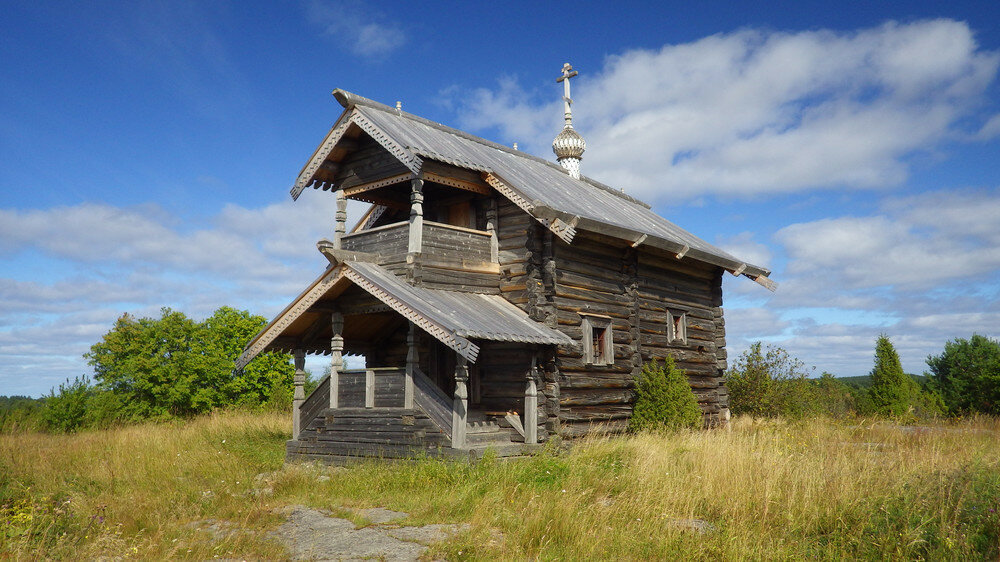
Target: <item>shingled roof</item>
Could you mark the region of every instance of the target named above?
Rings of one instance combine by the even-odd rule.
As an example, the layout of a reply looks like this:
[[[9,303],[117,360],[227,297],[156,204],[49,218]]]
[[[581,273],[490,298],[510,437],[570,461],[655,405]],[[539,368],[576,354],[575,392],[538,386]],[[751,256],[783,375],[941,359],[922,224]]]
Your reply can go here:
[[[744,261],[705,241],[653,212],[648,204],[587,177],[573,178],[561,166],[545,160],[338,89],[333,94],[346,109],[322,143],[304,167],[291,191],[295,199],[307,186],[319,187],[318,171],[351,124],[358,126],[398,158],[413,174],[419,174],[423,160],[434,160],[480,172],[488,183],[532,216],[550,228],[564,240],[571,243],[576,230],[583,229],[672,252],[679,258],[684,257],[723,267],[735,275],[745,275],[773,291],[777,285],[767,278],[771,270]]]

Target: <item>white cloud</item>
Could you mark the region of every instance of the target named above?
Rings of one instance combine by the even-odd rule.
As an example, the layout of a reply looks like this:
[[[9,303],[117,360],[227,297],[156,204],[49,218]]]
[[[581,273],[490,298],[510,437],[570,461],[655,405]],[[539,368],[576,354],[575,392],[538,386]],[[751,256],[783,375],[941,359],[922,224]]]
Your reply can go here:
[[[230,204],[195,229],[154,206],[122,208],[100,203],[24,211],[0,209],[0,248],[11,265],[26,255],[57,275],[52,281],[16,278],[19,268],[13,266],[0,282],[0,394],[38,394],[68,378],[90,372],[81,357],[125,311],[139,316],[158,316],[160,307],[168,306],[200,320],[225,303],[270,318],[326,267],[327,262],[316,250],[313,241],[333,235],[335,199],[328,193],[309,190],[295,203],[285,201],[254,210]],[[348,206],[349,222],[358,218],[369,205],[353,202]]]
[[[326,34],[335,38],[355,54],[365,57],[378,59],[386,56],[405,44],[407,40],[406,34],[396,22],[384,22],[373,6],[354,2],[339,2],[335,5],[315,0],[308,5],[307,14],[314,24],[321,26]]]
[[[774,236],[784,247],[791,261],[786,273],[832,284],[844,289],[861,289],[881,287],[902,287],[929,288],[945,280],[971,279],[1000,269],[1000,233],[996,227],[1000,211],[1000,189],[934,192],[917,196],[890,200],[884,204],[886,214],[862,217],[841,217],[791,225],[778,231]]]
[[[959,136],[959,121],[977,117],[976,107],[997,75],[1000,54],[980,49],[965,22],[935,20],[904,24],[892,23],[855,33],[820,31],[777,33],[748,30],[716,35],[688,44],[665,46],[658,50],[635,50],[607,58],[604,69],[582,73],[574,90],[575,122],[589,143],[583,172],[651,201],[688,199],[711,193],[745,196],[839,186],[874,188],[899,184],[909,176],[905,157]],[[495,90],[476,90],[462,112],[462,127],[478,129],[498,127],[506,140],[518,140],[531,151],[547,154],[561,114],[555,89],[550,103],[535,103],[512,79],[504,79]]]

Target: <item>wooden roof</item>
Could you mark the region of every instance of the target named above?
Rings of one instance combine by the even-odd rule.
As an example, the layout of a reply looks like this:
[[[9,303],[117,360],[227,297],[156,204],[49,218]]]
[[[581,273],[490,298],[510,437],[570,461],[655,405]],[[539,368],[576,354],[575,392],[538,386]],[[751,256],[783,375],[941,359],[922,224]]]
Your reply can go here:
[[[472,362],[476,361],[480,349],[471,339],[519,342],[533,344],[573,344],[572,340],[564,334],[529,318],[527,314],[500,296],[440,290],[411,286],[394,274],[375,264],[359,262],[345,262],[329,268],[248,343],[243,353],[236,361],[236,368],[241,369],[260,353],[285,345],[275,346],[275,342],[282,338],[299,336],[309,330],[310,322],[300,322],[301,317],[321,301],[333,301],[352,284],[362,289],[422,329]]]
[[[559,165],[341,90],[333,93],[346,110],[302,170],[291,192],[294,199],[308,186],[338,189],[326,171],[345,152],[337,146],[351,126],[360,128],[395,156],[415,177],[420,174],[424,160],[439,161],[480,173],[486,182],[569,243],[579,228],[630,241],[635,246],[642,244],[666,250],[681,258],[694,259],[724,268],[736,275],[745,275],[773,291],[777,285],[768,279],[771,270],[744,261],[705,241],[653,212],[647,204],[587,177],[573,178]]]

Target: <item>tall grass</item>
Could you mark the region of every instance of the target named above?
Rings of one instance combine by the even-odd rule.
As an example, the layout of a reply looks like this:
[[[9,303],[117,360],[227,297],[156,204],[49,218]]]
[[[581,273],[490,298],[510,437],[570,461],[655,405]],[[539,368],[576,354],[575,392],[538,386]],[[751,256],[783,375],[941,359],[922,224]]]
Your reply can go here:
[[[284,550],[265,533],[280,523],[276,508],[296,502],[327,509],[384,506],[410,513],[409,524],[470,521],[472,530],[434,547],[431,556],[478,559],[786,559],[790,558],[997,559],[1000,519],[1000,425],[988,418],[926,428],[905,428],[885,423],[845,425],[823,419],[792,423],[737,418],[731,431],[691,432],[589,440],[564,453],[553,450],[530,459],[505,462],[488,457],[476,466],[428,459],[403,463],[367,462],[343,471],[308,465],[282,466],[283,442],[289,430],[286,415],[225,413],[177,425],[150,425],[65,436],[35,435],[0,436],[0,497],[7,536],[0,532],[0,551],[17,557],[281,558]],[[213,536],[197,526],[208,519],[226,520],[247,531]],[[700,535],[685,524],[692,518],[710,522],[715,529]]]

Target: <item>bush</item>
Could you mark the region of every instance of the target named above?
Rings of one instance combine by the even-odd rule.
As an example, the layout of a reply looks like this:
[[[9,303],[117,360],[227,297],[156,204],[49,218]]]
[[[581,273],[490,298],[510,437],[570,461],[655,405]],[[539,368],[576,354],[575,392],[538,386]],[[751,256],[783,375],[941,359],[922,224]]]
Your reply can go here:
[[[779,417],[800,418],[820,412],[814,387],[806,377],[804,364],[779,347],[769,345],[762,349],[762,342],[754,342],[734,363],[727,373],[727,385],[730,395],[730,403],[733,414],[745,414],[760,417]]]
[[[77,377],[71,381],[69,379],[58,386],[58,393],[53,389],[45,399],[45,408],[42,414],[43,422],[47,429],[60,432],[74,432],[83,426],[87,412],[87,403],[95,391],[87,377]]]
[[[636,380],[636,397],[632,416],[629,421],[628,429],[632,431],[689,428],[699,428],[702,423],[702,412],[683,372],[676,368],[673,358],[668,356],[663,365],[656,361],[646,363],[643,367],[641,376]]]

